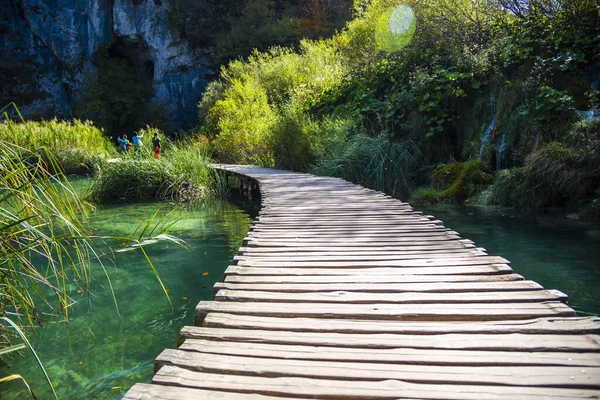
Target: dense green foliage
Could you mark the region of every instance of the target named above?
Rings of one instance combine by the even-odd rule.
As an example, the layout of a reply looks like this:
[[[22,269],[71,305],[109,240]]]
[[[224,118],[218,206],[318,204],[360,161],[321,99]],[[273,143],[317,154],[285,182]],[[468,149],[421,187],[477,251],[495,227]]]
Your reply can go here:
[[[402,196],[407,196],[407,188],[429,182],[432,165],[481,158],[481,163],[469,163],[440,197],[452,201],[464,201],[490,182],[495,169],[525,166],[526,171],[549,168],[534,155],[545,159],[551,149],[563,148],[568,155],[560,166],[577,165],[580,169],[594,162],[593,157],[585,157],[568,138],[575,132],[576,110],[589,110],[599,105],[597,72],[600,67],[600,32],[598,3],[592,0],[571,1],[463,0],[449,2],[444,0],[407,1],[417,20],[401,19],[406,29],[404,36],[380,31],[402,2],[394,0],[354,1],[354,19],[329,39],[303,40],[296,49],[276,47],[264,52],[255,52],[245,61],[236,60],[221,69],[220,80],[211,84],[200,104],[201,124],[218,158],[227,162],[254,163],[337,175]],[[583,174],[576,181],[587,189],[563,186],[560,182],[564,177],[549,172],[544,181],[569,198],[589,198],[593,167]],[[382,160],[395,160],[394,165],[403,165],[401,172],[374,173],[374,166],[387,164]],[[547,194],[536,207],[558,202],[555,194]],[[504,204],[521,206],[513,202],[495,200]],[[414,151],[396,151],[408,147],[419,149]]]
[[[219,66],[233,59],[250,55],[254,49],[265,51],[270,47],[275,45],[286,46],[297,45],[302,38],[315,39],[328,36],[341,27],[350,17],[351,0],[288,0],[284,1],[264,0],[209,0],[200,2],[192,0],[167,0],[170,4],[169,24],[176,30],[194,47],[210,48],[212,62],[215,66]]]
[[[139,153],[131,150],[127,153],[121,153],[121,157],[99,166],[96,176],[85,197],[95,202],[136,200],[143,199],[163,199],[183,201],[196,199],[218,189],[218,176],[214,170],[208,166],[209,160],[209,152],[205,143],[191,138],[175,143],[164,139],[163,133],[156,128],[146,127],[138,132],[147,144],[156,132],[163,139],[161,159],[153,159],[148,145],[145,145]]]
[[[101,131],[88,121],[83,122],[78,120],[70,121],[60,121],[56,120],[33,122],[17,122],[8,119],[0,123],[0,142],[19,146],[46,159],[47,154],[52,153],[65,174],[93,172],[93,166],[114,154],[114,148]]]
[[[524,167],[502,171],[498,175],[492,191],[492,202],[496,204],[514,206],[522,208],[535,209],[547,207],[565,207],[573,211],[580,211],[583,216],[589,218],[599,218],[598,208],[600,200],[600,119],[596,119],[590,122],[584,121],[577,124],[566,139],[566,143],[553,141],[543,145],[526,157]]]

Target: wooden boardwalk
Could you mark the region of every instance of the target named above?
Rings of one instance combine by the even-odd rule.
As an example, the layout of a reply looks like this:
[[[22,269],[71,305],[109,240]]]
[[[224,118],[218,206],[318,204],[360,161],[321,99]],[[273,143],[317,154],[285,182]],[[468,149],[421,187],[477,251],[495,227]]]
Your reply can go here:
[[[414,211],[410,205],[377,192],[338,179],[246,166],[221,166],[259,181],[263,207],[222,283],[217,283],[214,301],[201,301],[196,308],[195,325],[182,329],[180,348],[164,350],[156,359],[156,372],[151,384],[136,384],[123,399],[204,399],[263,400],[287,398],[302,399],[600,399],[600,317],[578,317],[565,303],[567,295],[555,290],[549,290],[512,272],[509,261],[489,254],[433,218]]]

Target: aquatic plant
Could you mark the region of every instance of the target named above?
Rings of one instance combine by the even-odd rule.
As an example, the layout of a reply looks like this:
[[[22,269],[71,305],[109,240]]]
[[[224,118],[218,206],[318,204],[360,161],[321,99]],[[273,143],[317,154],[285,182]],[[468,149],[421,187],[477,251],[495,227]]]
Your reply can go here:
[[[43,159],[52,161],[55,169],[59,168],[51,154],[47,153],[42,157],[28,150],[10,143],[5,143],[0,148],[0,244],[0,275],[2,299],[0,303],[0,316],[8,316],[20,325],[32,326],[43,322],[41,311],[60,314],[68,321],[69,308],[73,301],[68,294],[67,285],[74,284],[87,291],[91,278],[90,261],[98,256],[97,245],[90,228],[85,221],[86,207],[74,195],[68,184],[60,175],[53,175]],[[6,333],[2,328],[0,340],[7,340]]]

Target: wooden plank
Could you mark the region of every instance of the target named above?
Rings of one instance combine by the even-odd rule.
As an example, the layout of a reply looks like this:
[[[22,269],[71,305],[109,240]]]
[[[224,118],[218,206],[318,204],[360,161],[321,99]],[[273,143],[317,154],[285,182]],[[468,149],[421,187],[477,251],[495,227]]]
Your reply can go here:
[[[296,303],[325,303],[356,304],[430,304],[445,303],[449,304],[470,303],[511,303],[557,301],[565,302],[568,297],[562,292],[555,290],[545,290],[502,292],[494,292],[422,293],[415,292],[393,293],[379,293],[338,291],[330,292],[313,292],[307,291],[299,293],[264,291],[251,291],[222,289],[215,294],[215,301],[265,302]]]
[[[238,251],[239,256],[234,256],[234,260],[238,260],[240,256],[247,257],[285,258],[292,259],[296,259],[302,257],[323,257],[331,259],[342,260],[352,257],[368,257],[372,256],[381,257],[397,257],[397,259],[436,258],[462,256],[478,256],[489,255],[482,249],[478,248],[474,249],[464,248],[436,249],[427,252],[411,250],[402,251],[396,250],[390,250],[374,251],[370,248],[354,249],[347,251],[310,251],[310,248],[305,251],[289,250],[284,252],[284,250],[276,251],[276,249],[256,247],[251,248],[247,247],[241,247]]]
[[[468,255],[475,256],[488,255],[485,249],[479,248],[474,249],[470,248],[459,247],[446,249],[431,249],[426,252],[419,250],[388,250],[374,251],[370,248],[363,248],[359,249],[353,248],[348,248],[348,251],[339,251],[335,250],[329,251],[313,251],[309,248],[304,249],[307,251],[300,251],[296,248],[291,250],[263,247],[240,247],[238,253],[240,256],[251,257],[255,256],[260,257],[285,257],[294,258],[303,256],[322,257],[357,257],[374,255],[379,256],[394,256],[400,259],[423,258],[421,257],[436,258],[459,255]],[[237,255],[234,259],[236,261]]]
[[[323,275],[361,275],[365,276],[372,275],[387,275],[391,276],[406,275],[480,275],[503,274],[513,272],[509,265],[501,264],[494,265],[457,266],[453,267],[422,267],[410,268],[406,267],[356,268],[310,268],[306,267],[296,268],[285,267],[287,268],[266,267],[262,268],[234,266],[230,266],[225,270],[225,275]]]
[[[226,329],[192,326],[185,326],[180,333],[182,339],[203,339],[207,340],[282,344],[289,345],[298,345],[352,348],[402,348],[425,349],[510,351],[561,352],[592,352],[596,354],[600,353],[600,336],[596,334],[518,334],[441,334],[419,335],[379,333],[346,333],[278,331],[237,329]],[[327,320],[320,324],[329,324]]]
[[[274,221],[254,220],[254,226],[264,226],[295,229],[295,228],[332,227],[356,227],[358,224],[371,227],[382,226],[414,226],[435,224],[439,225],[443,225],[441,221],[434,221],[424,218],[416,219],[409,221],[398,221],[383,218],[379,220],[374,219],[357,221],[352,219],[342,220],[335,220],[325,221],[321,220],[303,221],[298,220],[282,221]]]
[[[307,238],[320,239],[343,240],[363,238],[372,240],[375,238],[381,239],[404,238],[438,237],[443,238],[460,236],[455,232],[446,230],[434,231],[402,231],[398,232],[394,231],[380,232],[376,231],[368,232],[361,231],[352,233],[345,232],[345,233],[332,232],[320,233],[305,233],[299,229],[285,233],[281,232],[273,232],[275,233],[266,232],[252,231],[248,233],[248,237],[259,239],[290,239]]]
[[[363,216],[357,215],[337,216],[315,215],[309,215],[305,216],[301,215],[294,215],[287,217],[276,217],[262,214],[257,217],[257,222],[268,224],[280,224],[278,225],[289,223],[317,223],[326,225],[330,222],[337,222],[342,221],[355,222],[356,224],[384,222],[391,221],[400,224],[410,224],[423,221],[429,223],[430,219],[423,216],[411,213],[405,215],[397,214],[386,216]]]
[[[153,383],[167,385],[254,393],[267,395],[335,399],[420,399],[437,400],[441,399],[460,400],[532,400],[554,398],[552,399],[598,398],[600,391],[591,389],[540,388],[500,386],[462,385],[442,385],[416,384],[395,380],[374,381],[318,379],[282,377],[273,378],[269,377],[206,373],[194,371],[172,366],[163,366],[153,378]]]
[[[237,266],[244,266],[262,268],[272,267],[309,268],[357,268],[380,267],[414,268],[425,267],[479,266],[503,264],[509,265],[509,263],[505,258],[494,256],[466,256],[459,255],[442,258],[398,259],[383,257],[372,260],[350,259],[341,261],[322,259],[315,257],[302,257],[298,259],[273,258],[245,257],[237,257]]]
[[[215,290],[224,289],[242,291],[263,291],[291,293],[298,292],[333,292],[337,291],[354,292],[401,293],[409,292],[438,293],[481,292],[499,292],[504,291],[509,292],[531,290],[541,290],[542,286],[535,282],[522,280],[517,281],[473,282],[446,282],[424,283],[342,283],[242,283],[218,282],[214,285]]]
[[[249,236],[243,239],[243,244],[249,246],[288,246],[301,247],[309,245],[324,246],[338,245],[341,244],[365,247],[374,246],[383,246],[396,244],[409,246],[412,245],[435,245],[439,242],[451,241],[460,239],[460,236],[454,235],[432,235],[427,237],[404,237],[400,236],[394,237],[349,237],[327,238],[261,238]]]
[[[499,275],[400,275],[396,274],[384,275],[350,274],[351,270],[348,275],[249,275],[244,275],[228,274],[225,279],[225,282],[240,283],[268,283],[299,284],[303,283],[326,284],[347,283],[378,284],[385,283],[396,284],[419,283],[471,282],[497,282],[516,281],[524,279],[521,275],[510,273]]]
[[[434,252],[472,250],[477,247],[461,241],[431,243],[427,245],[398,245],[390,244],[383,246],[362,246],[360,247],[342,244],[323,246],[299,246],[291,248],[289,247],[273,247],[256,245],[251,247],[242,247],[239,249],[256,253],[263,252],[283,252],[292,254],[296,252],[374,252],[372,251],[389,252]]]
[[[324,379],[354,379],[378,381],[392,379],[415,383],[446,384],[465,384],[551,387],[600,388],[600,368],[596,367],[546,366],[453,366],[390,364],[325,361],[251,357],[216,354],[208,354],[170,349],[166,349],[154,360],[158,368],[166,365],[181,367],[189,370],[213,373],[229,373],[247,375],[300,377]]]
[[[449,236],[445,238],[403,238],[389,238],[375,239],[363,241],[349,239],[344,241],[332,241],[321,239],[317,240],[307,239],[287,239],[275,239],[271,240],[267,239],[256,239],[249,237],[243,238],[243,245],[249,247],[289,247],[287,248],[312,246],[319,247],[338,247],[342,245],[357,247],[385,247],[402,246],[406,247],[415,246],[430,246],[438,248],[443,247],[449,241],[456,241],[461,238],[457,236]]]
[[[509,334],[513,333],[528,334],[565,334],[569,335],[586,334],[593,334],[600,335],[600,317],[543,318],[507,321],[443,322],[428,321],[422,322],[401,321],[353,320],[329,318],[325,324],[322,319],[310,318],[291,318],[256,316],[240,315],[221,313],[209,313],[204,320],[204,327],[253,330],[271,330],[303,332],[360,333],[387,333],[425,335],[458,333],[485,334]]]
[[[383,233],[392,232],[417,232],[421,231],[426,232],[447,232],[449,229],[443,226],[431,224],[423,224],[415,226],[404,226],[400,225],[396,226],[371,226],[361,227],[360,232],[379,232]],[[307,227],[295,229],[294,232],[321,233],[346,233],[351,234],[357,232],[356,227],[343,226],[339,227],[331,226],[319,226],[315,227]],[[253,232],[270,233],[289,233],[291,230],[282,227],[263,225],[251,225],[249,230]]]
[[[215,399],[224,400],[281,400],[281,397],[266,396],[257,394],[239,393],[221,391],[179,387],[173,386],[157,385],[141,383],[137,383],[125,394],[122,400],[189,400],[206,399],[211,400]],[[301,398],[296,399],[301,400]]]
[[[180,345],[179,350],[209,354],[216,354],[252,357],[306,360],[349,362],[363,362],[387,364],[424,365],[457,366],[547,366],[600,367],[600,357],[594,353],[558,352],[526,352],[450,350],[398,348],[384,349],[346,348],[319,346],[286,345],[244,342],[226,342],[197,339],[187,339]]]
[[[292,308],[289,303],[275,302],[266,303],[258,302],[247,303],[235,302],[202,301],[196,306],[195,319],[195,324],[200,325],[208,312],[219,312],[248,315],[258,315],[278,317],[343,318],[354,319],[406,320],[417,321],[429,320],[434,321],[462,321],[526,319],[555,316],[574,316],[575,312],[571,308],[560,302],[528,303],[468,303],[444,304],[440,303],[426,304],[346,304],[342,307],[331,303],[295,303]]]
[[[324,227],[351,226],[353,221],[360,220],[361,225],[372,226],[380,225],[382,226],[391,225],[406,226],[439,225],[443,225],[442,221],[433,219],[428,216],[415,215],[415,216],[400,218],[378,218],[374,217],[364,218],[352,218],[348,217],[343,219],[335,218],[324,219],[317,216],[313,218],[296,219],[292,218],[284,218],[276,220],[269,220],[261,216],[257,217],[254,221],[254,225],[273,227],[281,226],[279,227],[298,226],[311,227],[315,225]],[[354,227],[359,226],[355,223]]]

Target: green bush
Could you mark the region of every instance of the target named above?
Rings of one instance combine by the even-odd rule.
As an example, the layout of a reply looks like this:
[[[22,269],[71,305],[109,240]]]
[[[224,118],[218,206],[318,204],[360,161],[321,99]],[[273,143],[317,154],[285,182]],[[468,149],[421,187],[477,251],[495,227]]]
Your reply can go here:
[[[414,204],[423,205],[435,204],[440,202],[442,198],[441,192],[433,188],[421,187],[423,188],[419,188],[412,192],[410,202]]]
[[[319,175],[335,176],[401,198],[407,195],[409,182],[417,167],[420,155],[414,144],[410,142],[391,142],[384,134],[374,138],[363,135],[358,135],[349,139],[342,151],[335,154],[328,158],[322,157],[311,171]]]
[[[551,142],[542,146],[526,157],[525,167],[501,172],[494,183],[492,199],[493,203],[527,209],[539,209],[547,207],[563,207],[575,211],[581,208],[581,213],[591,219],[596,215],[598,191],[600,187],[600,150],[597,143],[592,140],[596,144],[589,147],[571,147],[558,142]],[[580,124],[576,127],[575,132],[582,130],[582,126],[587,124]],[[590,139],[586,139],[582,143],[589,143]]]
[[[462,163],[456,163],[438,168],[434,173],[432,181],[432,186],[437,189],[443,190],[441,194],[442,199],[452,201],[463,202],[477,193],[486,185],[492,182],[493,176],[485,170],[485,166],[480,160],[472,160]]]
[[[506,206],[516,207],[518,203],[522,201],[523,196],[527,196],[527,187],[525,183],[525,177],[523,172],[523,168],[516,168],[505,169],[498,172],[492,186],[492,193],[490,201],[491,204]]]

